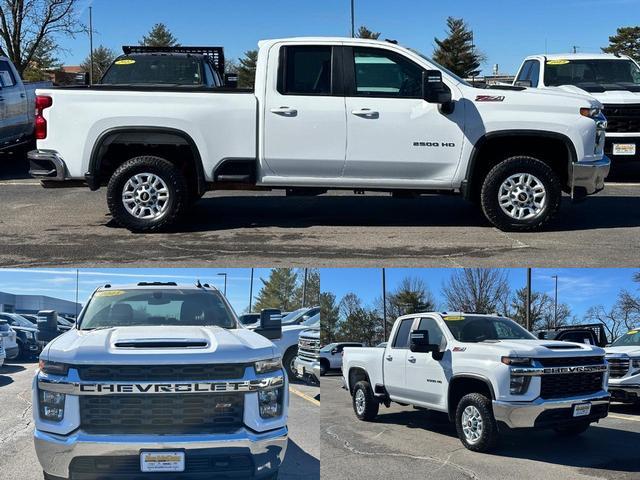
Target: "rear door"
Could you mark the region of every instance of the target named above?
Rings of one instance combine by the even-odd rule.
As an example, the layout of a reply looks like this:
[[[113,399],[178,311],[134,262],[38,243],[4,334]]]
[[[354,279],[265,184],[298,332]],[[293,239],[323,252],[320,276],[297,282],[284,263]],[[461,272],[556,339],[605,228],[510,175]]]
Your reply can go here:
[[[337,45],[285,45],[271,51],[269,55],[269,70],[278,74],[268,77],[264,113],[263,159],[275,177],[297,178],[339,178],[342,174],[345,160],[346,138],[345,99],[341,92],[342,82],[337,80],[340,75],[339,60],[340,50]]]
[[[406,377],[405,379],[407,358],[409,351],[409,338],[415,318],[402,319],[400,324],[396,329],[394,336],[386,348],[383,359],[384,373],[384,384],[387,391],[391,397],[403,398],[407,398]]]

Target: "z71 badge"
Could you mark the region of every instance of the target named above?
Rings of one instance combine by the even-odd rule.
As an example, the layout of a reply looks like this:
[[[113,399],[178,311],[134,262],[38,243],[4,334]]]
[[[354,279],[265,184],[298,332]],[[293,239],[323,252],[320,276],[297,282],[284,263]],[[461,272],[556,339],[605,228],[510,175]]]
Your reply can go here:
[[[502,102],[505,100],[505,96],[480,95],[479,95],[477,96],[476,97],[476,102]]]

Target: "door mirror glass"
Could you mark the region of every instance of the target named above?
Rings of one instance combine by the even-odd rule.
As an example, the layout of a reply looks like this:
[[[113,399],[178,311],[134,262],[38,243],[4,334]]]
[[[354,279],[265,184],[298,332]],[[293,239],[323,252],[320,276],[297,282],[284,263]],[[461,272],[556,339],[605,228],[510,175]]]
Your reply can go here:
[[[266,338],[272,340],[278,339],[282,337],[282,318],[281,311],[277,309],[265,309],[261,311],[259,325],[255,330],[256,333],[260,334]]]
[[[429,103],[440,104],[442,105],[450,103],[452,99],[451,91],[447,85],[442,81],[442,72],[438,70],[428,70],[423,73],[423,99]]]
[[[525,87],[530,88],[533,86],[531,80],[518,80],[515,82],[515,86],[521,87]]]
[[[429,330],[413,330],[410,335],[410,351],[418,353],[439,352],[439,345],[431,344],[429,337]]]

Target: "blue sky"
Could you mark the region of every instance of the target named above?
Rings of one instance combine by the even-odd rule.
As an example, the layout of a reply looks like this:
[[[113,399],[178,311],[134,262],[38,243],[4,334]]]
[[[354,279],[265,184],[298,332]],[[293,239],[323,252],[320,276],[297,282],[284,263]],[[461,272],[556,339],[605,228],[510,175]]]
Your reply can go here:
[[[123,269],[79,269],[79,302],[83,303],[96,287],[109,283],[113,285],[129,284],[144,281],[173,281],[177,283],[192,284],[198,279],[203,283],[208,283],[224,291],[224,277],[216,274],[227,273],[227,296],[237,313],[242,314],[248,306],[250,289],[251,269]],[[74,301],[76,293],[76,269],[52,268],[54,269],[0,269],[0,291],[16,294],[25,294],[44,295]],[[254,269],[254,299],[262,285],[260,278],[268,278],[271,269]]]
[[[558,300],[569,305],[574,315],[581,319],[588,308],[595,305],[603,305],[606,309],[615,303],[619,291],[624,288],[637,293],[639,285],[633,282],[632,278],[637,269],[585,269],[570,268],[566,269],[532,269],[532,290],[545,292],[553,297],[555,285],[554,275],[558,275]],[[321,269],[321,285],[322,291],[334,293],[338,300],[347,293],[354,292],[367,304],[371,305],[382,293],[382,269]],[[438,269],[434,268],[416,269],[386,269],[386,280],[387,292],[393,291],[405,276],[422,278],[434,295],[439,309],[444,311],[447,307],[441,293],[441,288],[451,274],[453,269]],[[526,269],[507,269],[510,286],[513,291],[526,285]]]
[[[409,0],[356,0],[356,25],[366,25],[373,30],[382,32],[381,38],[396,39],[431,56],[435,37],[443,38],[447,16],[463,17],[474,31],[476,44],[489,57],[483,68],[487,74],[497,62],[502,73],[514,73],[524,56],[545,52],[545,44],[549,53],[567,52],[575,45],[582,51],[597,51],[608,43],[608,36],[614,34],[617,27],[637,24],[640,13],[640,0],[540,0],[533,2],[521,2],[510,0],[459,0],[452,2]],[[350,0],[301,1],[297,0],[246,1],[193,0],[80,0],[79,19],[88,24],[88,5],[93,4],[95,39],[96,45],[103,44],[118,51],[123,44],[134,44],[157,22],[166,23],[183,45],[225,45],[228,58],[236,58],[247,50],[255,48],[259,39],[291,36],[324,35],[347,36],[350,31]],[[67,64],[79,64],[88,54],[88,38],[80,35],[75,40],[61,39],[60,44],[69,51],[62,59]]]

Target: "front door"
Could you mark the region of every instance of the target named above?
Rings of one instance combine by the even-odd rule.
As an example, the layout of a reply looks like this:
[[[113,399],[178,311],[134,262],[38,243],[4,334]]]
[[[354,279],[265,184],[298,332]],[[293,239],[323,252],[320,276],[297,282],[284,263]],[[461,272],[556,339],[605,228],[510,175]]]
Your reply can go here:
[[[406,384],[405,380],[406,362],[409,351],[409,336],[414,322],[413,318],[402,320],[395,333],[394,337],[385,350],[383,360],[384,382],[387,391],[391,397],[400,398],[406,398]]]

